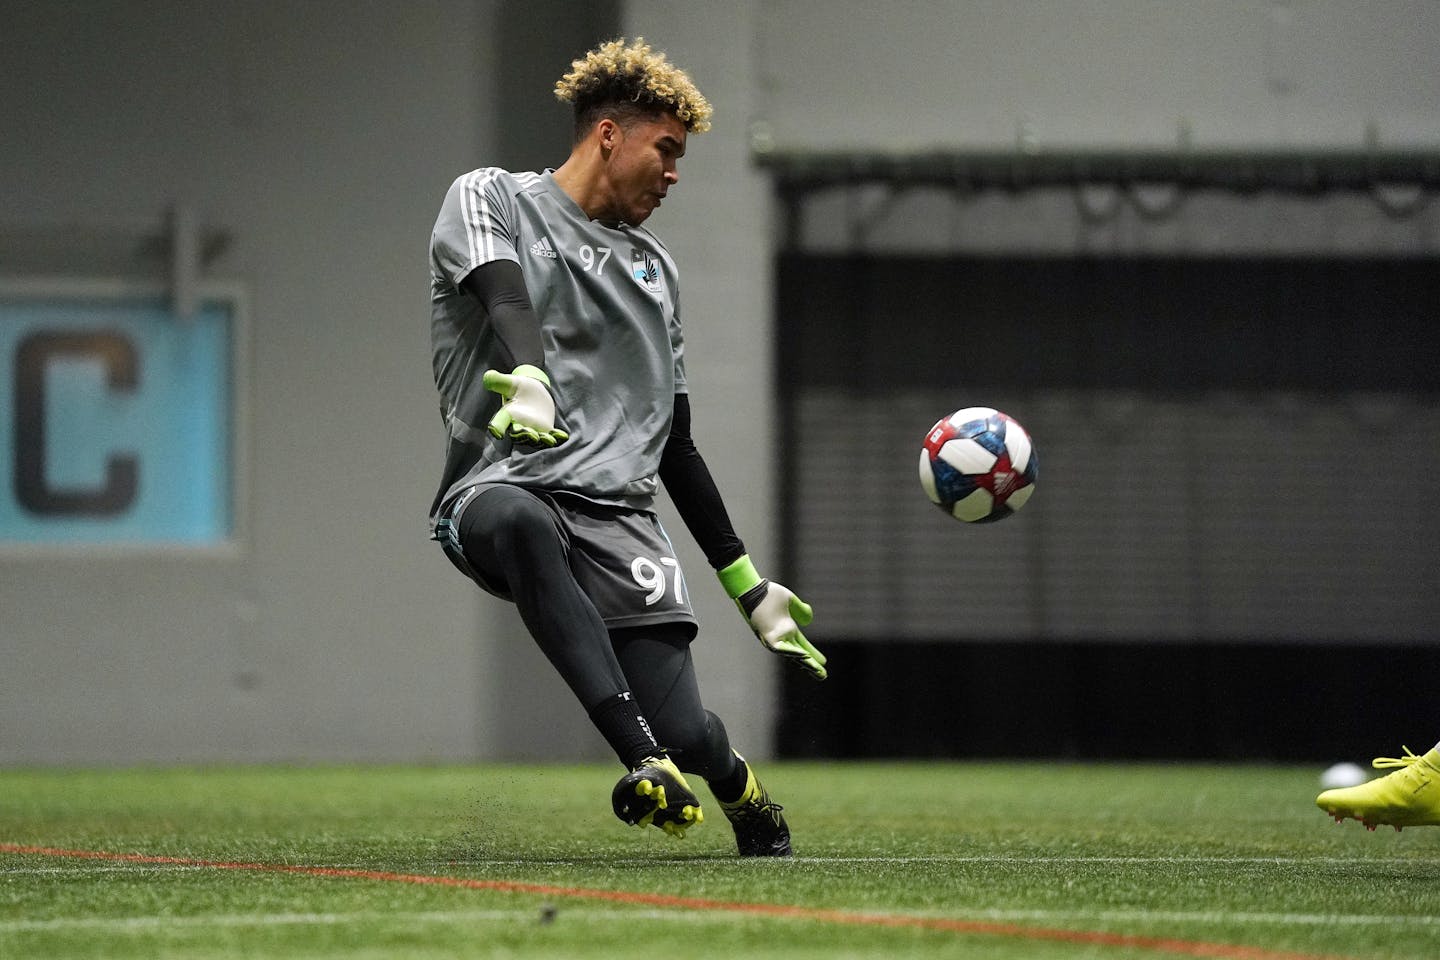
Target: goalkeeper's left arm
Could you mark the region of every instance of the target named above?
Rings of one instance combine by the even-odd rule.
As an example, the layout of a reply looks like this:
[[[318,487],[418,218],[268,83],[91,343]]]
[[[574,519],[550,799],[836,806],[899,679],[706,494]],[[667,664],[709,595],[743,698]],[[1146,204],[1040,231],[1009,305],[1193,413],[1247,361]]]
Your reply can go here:
[[[688,394],[676,394],[671,430],[660,462],[660,477],[681,517],[760,642],[771,651],[797,662],[818,680],[827,678],[826,659],[805,637],[801,628],[812,622],[812,609],[784,586],[759,576],[732,524],[713,479],[691,436]]]

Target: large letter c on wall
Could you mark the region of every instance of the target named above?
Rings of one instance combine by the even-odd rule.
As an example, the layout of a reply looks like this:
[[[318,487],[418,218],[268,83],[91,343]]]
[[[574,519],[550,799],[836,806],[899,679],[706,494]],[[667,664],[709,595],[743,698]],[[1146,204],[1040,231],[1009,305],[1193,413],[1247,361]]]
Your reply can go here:
[[[124,511],[134,502],[138,488],[138,466],[135,456],[110,455],[103,486],[92,489],[54,489],[48,484],[46,466],[46,373],[51,360],[64,356],[99,361],[105,369],[107,386],[112,390],[133,390],[138,384],[138,364],[134,345],[120,333],[102,331],[67,333],[34,333],[20,342],[15,361],[15,490],[19,503],[32,513],[47,514],[110,516]]]

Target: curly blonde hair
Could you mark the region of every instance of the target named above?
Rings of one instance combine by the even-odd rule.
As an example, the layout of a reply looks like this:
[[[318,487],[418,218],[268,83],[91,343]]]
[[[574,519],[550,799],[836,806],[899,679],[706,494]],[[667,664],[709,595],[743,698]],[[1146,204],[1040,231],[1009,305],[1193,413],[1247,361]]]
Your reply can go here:
[[[709,130],[713,109],[686,72],[669,62],[663,52],[653,50],[642,38],[637,37],[632,43],[620,38],[604,43],[572,63],[572,70],[557,82],[554,91],[557,99],[574,104],[577,140],[604,112],[618,110],[623,117],[670,111],[684,123],[688,132],[701,133]]]

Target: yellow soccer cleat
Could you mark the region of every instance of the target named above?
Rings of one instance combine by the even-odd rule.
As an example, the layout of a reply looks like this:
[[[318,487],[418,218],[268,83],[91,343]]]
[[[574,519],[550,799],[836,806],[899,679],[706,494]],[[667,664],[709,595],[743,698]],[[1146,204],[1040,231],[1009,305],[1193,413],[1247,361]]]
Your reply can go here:
[[[612,792],[612,808],[619,819],[631,825],[654,825],[680,840],[688,827],[703,822],[703,812],[698,799],[672,760],[666,755],[647,757],[638,766],[621,778]]]
[[[1420,757],[1405,747],[1401,758],[1376,758],[1372,765],[1377,769],[1395,769],[1392,773],[1357,786],[1328,790],[1317,796],[1316,803],[1339,823],[1348,817],[1361,821],[1371,831],[1381,824],[1393,825],[1397,831],[1406,826],[1440,825],[1440,749],[1432,749]]]
[[[737,761],[746,765],[747,781],[741,796],[733,802],[720,801],[721,808],[734,829],[739,854],[744,857],[788,857],[792,855],[789,828],[781,813],[782,807],[774,803],[745,760],[736,753]]]

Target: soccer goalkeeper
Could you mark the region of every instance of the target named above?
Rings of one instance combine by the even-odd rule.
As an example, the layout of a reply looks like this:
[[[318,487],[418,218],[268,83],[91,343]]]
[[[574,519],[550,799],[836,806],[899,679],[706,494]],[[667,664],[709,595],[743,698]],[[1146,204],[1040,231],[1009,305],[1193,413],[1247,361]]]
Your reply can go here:
[[[639,39],[609,41],[575,62],[554,91],[574,108],[572,152],[560,167],[537,174],[480,168],[455,179],[442,203],[431,238],[433,367],[448,438],[443,478],[431,510],[432,533],[456,567],[488,592],[514,602],[531,634],[627,769],[612,792],[613,810],[622,820],[679,835],[704,818],[686,773],[704,778],[733,827],[742,856],[789,856],[789,826],[748,763],[731,748],[723,722],[703,706],[689,649],[698,629],[674,550],[652,507],[660,482],[761,644],[823,680],[826,661],[801,632],[812,613],[790,590],[757,574],[691,435],[676,266],[662,243],[642,225],[677,181],[689,134],[707,131],[713,109],[685,73]]]

